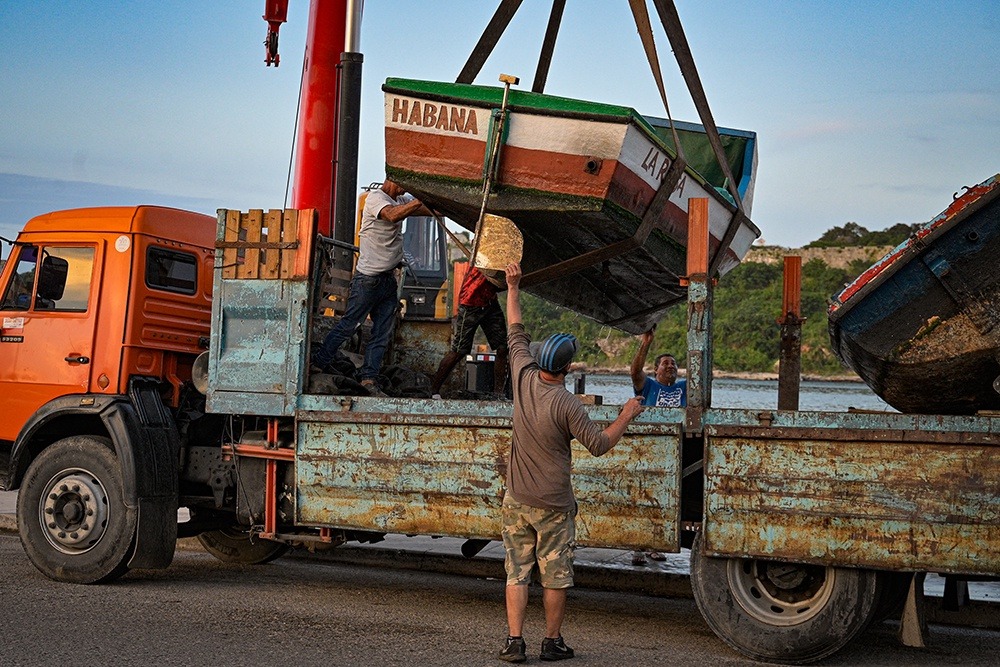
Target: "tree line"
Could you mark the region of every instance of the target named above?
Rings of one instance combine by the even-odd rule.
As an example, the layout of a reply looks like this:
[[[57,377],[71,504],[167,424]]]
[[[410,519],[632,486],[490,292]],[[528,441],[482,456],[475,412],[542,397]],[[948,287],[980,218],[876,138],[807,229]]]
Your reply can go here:
[[[777,372],[781,331],[776,320],[781,317],[783,265],[744,262],[721,278],[714,292],[713,349],[715,370],[729,372]],[[809,375],[836,375],[848,372],[833,352],[828,335],[827,308],[830,299],[871,264],[861,259],[844,268],[834,268],[817,258],[802,265],[801,311],[805,321],[802,326],[802,373]],[[577,336],[581,347],[577,359],[591,367],[626,369],[639,344],[636,337],[600,324],[528,294],[522,294],[522,307],[525,324],[535,340],[562,330]],[[919,225],[897,225],[881,232],[871,232],[851,222],[828,231],[810,247],[835,247],[877,245],[898,245]],[[686,305],[682,303],[668,311],[655,330],[651,356],[667,351],[674,354],[680,366],[686,366]]]

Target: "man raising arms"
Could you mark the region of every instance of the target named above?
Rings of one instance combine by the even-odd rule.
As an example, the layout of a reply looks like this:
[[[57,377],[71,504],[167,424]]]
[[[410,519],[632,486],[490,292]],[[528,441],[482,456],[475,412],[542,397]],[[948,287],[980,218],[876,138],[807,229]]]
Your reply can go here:
[[[527,656],[522,634],[532,570],[537,564],[542,591],[547,631],[539,653],[542,660],[562,660],[575,656],[561,636],[567,589],[573,585],[576,504],[571,483],[571,441],[574,437],[596,457],[608,452],[620,439],[629,423],[643,410],[637,397],[624,404],[616,420],[603,430],[590,420],[581,402],[564,388],[565,377],[577,349],[576,339],[568,334],[555,334],[546,338],[533,357],[529,349],[530,339],[523,326],[519,298],[520,267],[517,263],[506,266],[508,335],[513,402],[513,429],[502,512],[502,534],[506,552],[505,565],[507,577],[505,593],[509,634],[498,658],[510,662],[523,662]]]

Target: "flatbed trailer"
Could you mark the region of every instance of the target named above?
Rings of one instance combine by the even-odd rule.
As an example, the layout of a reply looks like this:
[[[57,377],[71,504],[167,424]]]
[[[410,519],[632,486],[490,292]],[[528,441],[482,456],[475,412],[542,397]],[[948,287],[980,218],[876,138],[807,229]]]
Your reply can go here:
[[[511,402],[327,395],[309,392],[309,349],[317,323],[328,319],[319,284],[328,240],[315,234],[313,212],[219,213],[217,221],[180,211],[139,208],[71,211],[42,217],[28,224],[0,278],[4,304],[0,378],[11,398],[0,420],[5,433],[0,464],[4,489],[18,489],[18,525],[26,552],[38,569],[55,580],[93,584],[114,579],[129,569],[167,567],[177,537],[198,536],[209,552],[227,562],[264,563],[295,547],[326,548],[350,541],[377,541],[388,533],[464,537],[469,555],[501,533],[499,516],[512,416]],[[920,644],[922,573],[943,573],[953,583],[1000,575],[1000,416],[934,416],[891,413],[720,409],[711,406],[712,283],[697,264],[689,266],[688,407],[646,409],[614,449],[595,459],[574,442],[573,482],[579,504],[579,545],[674,552],[690,546],[692,590],[710,627],[737,650],[761,660],[808,663],[834,653],[878,619],[894,612],[908,592],[911,604],[902,624],[909,643]],[[432,323],[401,321],[394,343],[393,357],[434,366]],[[66,330],[79,339],[73,349],[41,356],[53,332]],[[241,234],[232,227],[264,221],[282,232]],[[594,404],[588,411],[597,422],[612,422],[618,409]],[[66,365],[64,386],[45,379]],[[213,261],[205,225],[217,230]],[[188,521],[176,522],[177,508],[186,508]],[[149,234],[172,229],[173,240]]]
[[[689,284],[689,407],[648,409],[633,422],[620,444],[603,457],[593,458],[574,442],[573,480],[579,505],[578,544],[586,546],[678,552],[682,546],[693,548],[692,587],[705,618],[720,637],[747,655],[764,660],[808,662],[833,653],[875,620],[896,610],[910,588],[913,573],[938,572],[956,581],[1000,574],[1000,418],[988,415],[961,417],[909,415],[895,413],[720,409],[711,407],[711,282],[694,269]],[[208,398],[209,412],[260,416],[274,439],[226,445],[236,461],[263,460],[278,484],[242,515],[263,517],[261,536],[282,540],[302,540],[302,529],[317,529],[319,540],[338,540],[390,533],[453,536],[482,543],[500,536],[499,512],[510,435],[511,403],[314,395],[299,391],[308,367],[309,284],[272,284],[264,297],[259,281],[222,279],[216,283]],[[617,409],[596,405],[588,410],[599,423],[614,420]],[[910,640],[919,644],[920,615],[906,623]],[[246,304],[269,304],[248,319]],[[238,320],[246,329],[227,328],[226,322]]]
[[[300,145],[337,146],[339,153],[300,162],[299,175],[317,176],[317,192],[301,196],[299,207],[319,206],[325,215],[292,211],[253,212],[254,228],[241,228],[245,214],[220,210],[218,219],[154,207],[78,210],[42,216],[28,223],[0,275],[0,487],[18,490],[17,523],[26,554],[40,571],[59,582],[95,583],[113,580],[131,569],[168,567],[178,537],[198,536],[209,552],[226,562],[265,563],[294,547],[329,548],[349,540],[376,541],[387,533],[446,535],[468,539],[469,550],[500,536],[499,511],[511,426],[511,403],[324,395],[310,392],[309,351],[324,310],[321,257],[335,256],[333,271],[349,276],[351,225],[357,162],[357,131],[345,132],[334,141],[301,133]],[[908,597],[902,625],[907,642],[921,643],[919,600],[923,572],[941,572],[955,582],[1000,574],[1000,417],[719,409],[711,406],[712,289],[706,236],[688,269],[688,407],[681,409],[650,408],[635,420],[615,449],[598,459],[577,448],[573,468],[580,545],[670,551],[691,547],[691,586],[707,623],[725,642],[754,659],[804,664],[833,654]],[[402,321],[393,354],[418,370],[433,371],[442,338],[430,324]],[[334,108],[331,90],[341,90],[345,106],[359,105],[360,58],[346,57],[340,86],[321,81],[325,60],[311,51],[308,89]],[[338,201],[333,252],[317,235],[316,218],[329,215],[332,164],[337,164]],[[593,405],[589,414],[600,423],[614,420],[613,408]],[[347,3],[316,2],[317,25],[327,25],[318,13]],[[351,42],[326,51],[357,56]],[[684,37],[674,16],[667,35]],[[345,34],[334,21],[322,33]],[[276,26],[267,43],[276,50]]]

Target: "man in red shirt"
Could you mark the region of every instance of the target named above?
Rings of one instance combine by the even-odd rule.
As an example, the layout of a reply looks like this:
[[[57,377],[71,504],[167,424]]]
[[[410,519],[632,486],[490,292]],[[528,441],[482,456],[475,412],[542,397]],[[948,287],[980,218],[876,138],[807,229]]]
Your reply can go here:
[[[442,386],[460,359],[471,352],[477,328],[482,328],[489,344],[496,353],[494,368],[494,393],[503,394],[507,373],[507,330],[505,318],[497,298],[498,289],[475,267],[468,267],[459,294],[459,307],[455,322],[452,346],[440,363],[432,382],[432,395],[439,395]]]

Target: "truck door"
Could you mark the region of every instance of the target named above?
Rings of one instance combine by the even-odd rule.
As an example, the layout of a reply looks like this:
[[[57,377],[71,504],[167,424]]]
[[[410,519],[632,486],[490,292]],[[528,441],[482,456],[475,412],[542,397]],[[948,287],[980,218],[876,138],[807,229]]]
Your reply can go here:
[[[2,289],[0,310],[0,440],[14,440],[25,422],[46,402],[63,395],[88,392],[89,388],[97,305],[93,288],[96,246],[79,244],[24,244],[16,247],[8,260],[12,265]]]

